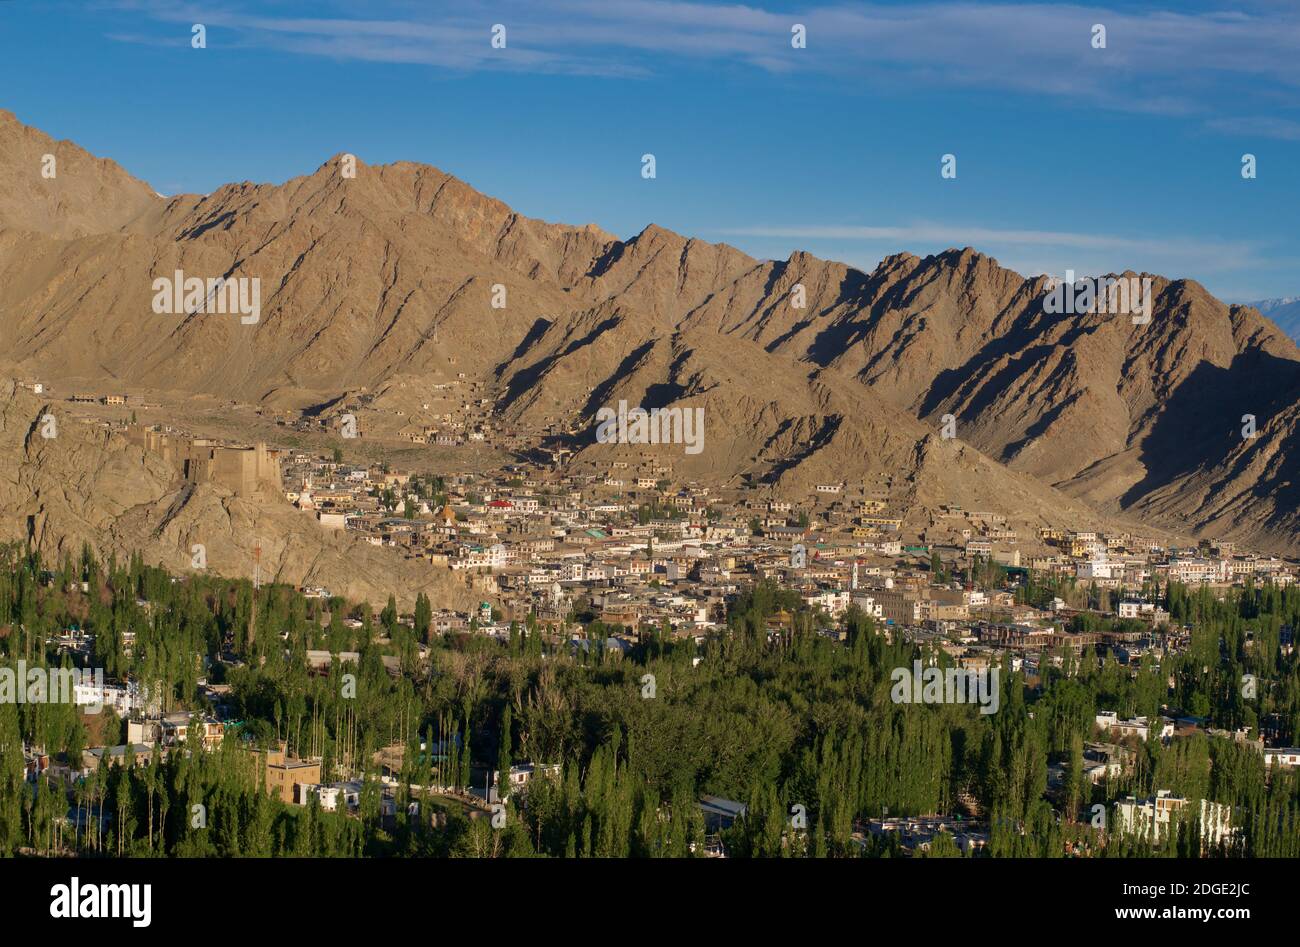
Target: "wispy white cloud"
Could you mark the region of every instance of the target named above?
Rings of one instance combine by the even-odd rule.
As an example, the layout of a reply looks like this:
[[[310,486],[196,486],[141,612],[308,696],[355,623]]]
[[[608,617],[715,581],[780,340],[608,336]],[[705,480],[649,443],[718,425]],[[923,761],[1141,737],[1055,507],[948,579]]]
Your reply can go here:
[[[902,250],[924,254],[968,246],[997,257],[1002,264],[1025,275],[1063,275],[1068,268],[1080,275],[1096,275],[1133,269],[1176,278],[1195,274],[1198,278],[1240,273],[1275,263],[1263,257],[1260,245],[1251,241],[1202,239],[1184,236],[1151,234],[1138,237],[1099,233],[998,228],[938,222],[919,222],[900,226],[757,226],[722,228],[712,232],[725,239],[763,242],[792,249],[814,245],[820,254],[870,268],[884,255]]]
[[[1010,229],[923,222],[902,226],[759,226],[722,229],[721,233],[737,236],[771,237],[809,239],[916,241],[954,245],[980,245],[995,242],[1002,244],[1069,247],[1082,249],[1148,252],[1157,248],[1171,247],[1178,251],[1196,250],[1225,255],[1245,251],[1251,244],[1238,241],[1203,241],[1180,238],[1138,238],[1077,232]]]
[[[1297,122],[1273,114],[1277,90],[1300,90],[1300,8],[1267,4],[1218,10],[1132,10],[1070,4],[935,2],[901,5],[829,3],[774,12],[740,4],[715,4],[685,0],[466,0],[451,7],[387,0],[364,5],[322,2],[319,15],[301,17],[250,10],[242,1],[181,4],[131,0],[129,7],[168,24],[198,22],[238,32],[241,41],[305,55],[429,65],[458,70],[493,69],[632,76],[666,72],[674,61],[733,62],[770,72],[819,74],[901,87],[909,84],[1003,90],[1128,111],[1202,116],[1210,131],[1291,138]],[[495,22],[508,27],[507,49],[491,49],[488,32]],[[794,22],[807,27],[807,49],[793,49],[789,40]],[[1092,25],[1106,26],[1106,49],[1092,48]],[[1207,108],[1212,93],[1229,101]]]
[[[1258,137],[1296,141],[1300,141],[1300,121],[1272,116],[1242,116],[1211,119],[1205,123],[1208,129],[1236,136]]]

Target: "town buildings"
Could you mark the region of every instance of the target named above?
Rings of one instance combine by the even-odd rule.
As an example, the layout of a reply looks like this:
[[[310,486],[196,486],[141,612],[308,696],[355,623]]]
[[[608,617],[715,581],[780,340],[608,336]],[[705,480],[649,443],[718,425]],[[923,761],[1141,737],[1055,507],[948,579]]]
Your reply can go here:
[[[1167,838],[1172,828],[1180,820],[1195,818],[1199,829],[1202,849],[1213,848],[1231,840],[1234,834],[1231,807],[1202,798],[1197,805],[1183,797],[1173,795],[1169,790],[1158,790],[1155,796],[1140,801],[1131,795],[1116,804],[1117,830],[1157,843]]]

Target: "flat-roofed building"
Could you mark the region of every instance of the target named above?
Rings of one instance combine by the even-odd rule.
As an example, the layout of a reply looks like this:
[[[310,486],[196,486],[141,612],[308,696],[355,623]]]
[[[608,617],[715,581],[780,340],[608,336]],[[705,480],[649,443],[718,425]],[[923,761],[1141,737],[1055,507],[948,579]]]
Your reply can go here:
[[[1169,790],[1158,790],[1155,796],[1141,801],[1131,795],[1116,804],[1118,829],[1123,833],[1136,835],[1155,843],[1161,841],[1179,818],[1188,818],[1193,811],[1187,798],[1172,795]],[[1231,824],[1231,806],[1201,799],[1199,809],[1199,821],[1203,848],[1216,846],[1231,839],[1235,832]]]
[[[283,743],[280,748],[275,750],[260,751],[264,757],[265,785],[267,790],[277,796],[286,804],[306,804],[308,787],[319,784],[321,775],[321,764],[319,760],[303,760],[288,757]]]
[[[1264,753],[1264,761],[1267,769],[1275,766],[1286,768],[1293,768],[1300,767],[1300,748],[1294,747],[1284,748],[1265,748]]]

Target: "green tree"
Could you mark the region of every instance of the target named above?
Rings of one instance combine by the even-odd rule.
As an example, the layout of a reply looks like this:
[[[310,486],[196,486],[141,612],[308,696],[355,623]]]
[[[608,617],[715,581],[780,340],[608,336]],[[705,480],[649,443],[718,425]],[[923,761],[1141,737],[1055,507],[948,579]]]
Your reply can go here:
[[[512,719],[511,707],[507,705],[503,710],[498,757],[497,789],[500,799],[505,800],[509,794],[510,782],[512,739],[511,733]]]

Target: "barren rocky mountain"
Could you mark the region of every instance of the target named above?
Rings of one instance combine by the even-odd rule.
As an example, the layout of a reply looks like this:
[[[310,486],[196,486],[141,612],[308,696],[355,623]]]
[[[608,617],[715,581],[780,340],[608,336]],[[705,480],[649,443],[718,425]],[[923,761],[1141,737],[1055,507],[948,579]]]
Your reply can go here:
[[[1300,297],[1283,297],[1252,302],[1248,305],[1265,315],[1300,344]]]
[[[162,203],[157,194],[144,182],[137,180],[112,161],[94,157],[70,141],[57,141],[37,129],[22,125],[11,113],[0,109],[0,155],[6,171],[16,174],[0,191],[0,218],[8,228],[61,238],[68,238],[122,231]]]
[[[1077,525],[1136,520],[1177,532],[1225,536],[1265,549],[1299,554],[1300,352],[1284,332],[1253,308],[1224,305],[1192,280],[1153,276],[1151,321],[1136,325],[1127,313],[1046,314],[1046,278],[1024,278],[969,248],[924,258],[898,253],[868,274],[800,252],[783,261],[758,261],[729,246],[689,239],[653,225],[625,242],[593,226],[571,227],[530,220],[435,168],[407,163],[371,167],[336,155],[313,173],[278,185],[232,184],[206,195],[162,198],[115,166],[0,116],[0,336],[14,372],[64,383],[141,385],[306,410],[331,405],[346,393],[464,379],[484,383],[498,418],[575,450],[580,465],[643,449],[594,443],[594,413],[615,403],[706,408],[705,449],[690,456],[678,445],[648,448],[685,477],[762,485],[803,495],[817,482],[892,477],[924,508],[950,503],[998,509],[1023,522]],[[179,270],[188,276],[260,279],[262,312],[254,325],[228,313],[154,313],[152,280]],[[41,155],[62,148],[57,178],[41,178]],[[948,414],[956,423],[955,441],[938,436]],[[1242,438],[1244,415],[1254,415],[1258,436]]]
[[[0,541],[28,541],[51,563],[66,555],[77,556],[86,542],[103,555],[114,551],[121,559],[139,550],[150,564],[161,564],[176,572],[191,571],[193,544],[205,547],[206,568],[223,575],[252,575],[254,546],[260,543],[262,580],[326,587],[335,594],[382,604],[392,591],[407,609],[421,590],[448,607],[469,608],[482,597],[449,569],[402,560],[345,533],[322,530],[310,516],[292,508],[280,494],[237,496],[214,484],[189,484],[166,461],[102,427],[81,422],[66,413],[61,404],[46,401],[0,377],[0,537]]]

